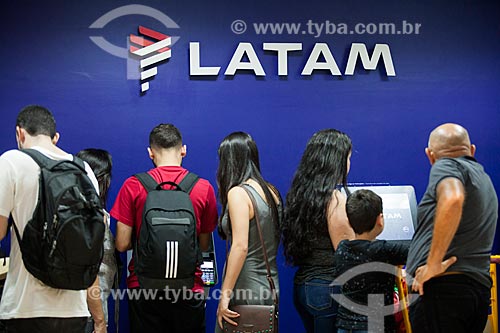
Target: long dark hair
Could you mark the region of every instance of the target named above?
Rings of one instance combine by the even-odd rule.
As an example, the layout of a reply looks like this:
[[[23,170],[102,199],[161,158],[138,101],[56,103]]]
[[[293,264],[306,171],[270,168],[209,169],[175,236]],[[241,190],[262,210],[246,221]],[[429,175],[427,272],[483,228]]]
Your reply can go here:
[[[313,246],[317,240],[318,235],[328,233],[327,215],[333,192],[338,185],[347,188],[347,161],[352,148],[351,140],[346,134],[334,129],[325,129],[315,133],[308,142],[299,165],[293,179],[292,185],[286,197],[285,213],[281,229],[285,256],[288,263],[294,264],[310,255],[313,250]]]
[[[102,207],[105,208],[106,204],[107,196],[111,181],[112,158],[110,154],[106,150],[100,149],[90,148],[79,151],[76,156],[87,162],[92,169],[97,179],[99,187],[99,191]]]
[[[271,208],[273,219],[276,224],[276,230],[279,230],[279,219],[278,208],[274,198],[268,187],[271,187],[279,199],[279,194],[275,187],[263,180],[260,170],[259,153],[255,142],[250,135],[244,132],[233,132],[224,138],[220,145],[218,150],[219,162],[217,173],[217,181],[219,198],[222,206],[222,213],[219,220],[219,233],[222,239],[228,238],[220,226],[223,217],[227,209],[228,193],[230,189],[241,184],[249,179],[255,180],[262,188],[264,192],[266,200]]]

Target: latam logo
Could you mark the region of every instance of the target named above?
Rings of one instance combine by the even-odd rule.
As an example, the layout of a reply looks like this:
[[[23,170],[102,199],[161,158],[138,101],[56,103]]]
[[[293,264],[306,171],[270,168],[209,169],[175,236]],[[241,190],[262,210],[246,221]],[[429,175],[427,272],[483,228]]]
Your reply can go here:
[[[154,8],[148,6],[136,4],[132,4],[119,7],[111,10],[100,17],[89,26],[92,32],[89,37],[92,42],[102,50],[111,55],[126,60],[126,76],[128,80],[140,80],[144,74],[139,71],[141,69],[139,57],[130,52],[131,46],[130,37],[128,33],[124,34],[123,45],[116,45],[112,43],[103,36],[106,34],[106,27],[116,20],[128,16],[144,16],[148,18],[148,21],[154,20],[158,22],[161,27],[161,31],[167,31],[171,32],[180,30],[179,25],[171,18],[164,13]],[[168,37],[171,41],[169,46],[172,46],[181,38],[178,36]],[[159,41],[156,31],[149,35],[144,35],[156,41]],[[144,46],[140,43],[135,45]]]
[[[130,50],[131,53],[142,58],[140,61],[141,74],[140,78],[141,82],[141,92],[143,93],[149,89],[149,81],[145,81],[153,77],[157,74],[157,67],[153,65],[166,60],[171,57],[171,50],[169,47],[171,44],[171,37],[150,29],[140,26],[139,27],[139,33],[156,41],[156,42],[131,34],[130,37],[130,43],[141,46],[141,48],[131,45]]]
[[[121,17],[131,15],[143,15],[159,21],[169,31],[180,28],[175,21],[159,10],[143,5],[133,4],[116,8],[104,14],[89,26],[95,33],[88,38],[107,53],[127,60],[127,80],[141,80],[141,93],[145,93],[149,88],[151,78],[158,74],[157,65],[171,57],[171,47],[179,40],[179,36],[168,36],[162,33],[143,27],[139,25],[139,34],[148,38],[126,34],[127,46],[126,48],[112,44],[97,32],[113,21]],[[382,64],[385,68],[387,77],[396,76],[395,68],[389,44],[375,44],[371,55],[365,43],[352,43],[350,49],[346,67],[343,75],[327,43],[315,43],[307,58],[305,65],[300,72],[300,76],[311,76],[317,71],[329,71],[332,76],[354,75],[360,61],[364,71],[374,71]],[[253,45],[247,42],[239,42],[224,72],[224,76],[234,76],[239,71],[253,71],[256,76],[267,76]],[[274,53],[277,58],[277,76],[289,76],[288,63],[288,55],[293,52],[303,52],[303,43],[270,43],[264,42],[262,45],[263,57]],[[202,76],[217,77],[222,66],[202,66],[201,57],[200,42],[190,41],[189,46],[189,77]]]

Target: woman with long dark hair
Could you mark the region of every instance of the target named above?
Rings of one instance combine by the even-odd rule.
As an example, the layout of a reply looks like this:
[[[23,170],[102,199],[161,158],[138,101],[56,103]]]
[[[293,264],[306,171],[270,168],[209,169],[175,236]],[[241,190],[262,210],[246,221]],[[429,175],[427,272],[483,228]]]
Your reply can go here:
[[[102,149],[88,148],[77,153],[78,157],[87,162],[92,169],[98,181],[101,204],[104,209],[106,226],[105,231],[103,259],[99,269],[98,278],[99,285],[92,286],[89,290],[87,299],[92,321],[87,326],[87,332],[107,332],[106,328],[108,321],[108,313],[107,300],[117,273],[117,264],[115,256],[115,245],[114,238],[110,229],[110,217],[105,208],[106,204],[108,191],[111,183],[111,179],[112,159],[110,153]],[[96,292],[96,287],[100,288],[100,293]]]
[[[343,188],[347,189],[347,175],[349,171],[352,146],[351,140],[346,134],[334,129],[327,129],[316,132],[308,142],[286,198],[285,212],[281,230],[285,256],[288,263],[298,267],[294,280],[294,303],[308,333],[323,332],[336,332],[335,320],[338,306],[331,296],[335,290],[330,286],[335,276],[333,261],[335,249],[341,240],[354,238],[354,232],[349,225],[345,209],[346,196],[339,190]]]
[[[251,304],[262,304],[269,305],[273,304],[269,283],[266,277],[267,273],[262,247],[256,224],[256,215],[258,215],[273,279],[277,290],[279,290],[278,276],[276,258],[279,242],[279,227],[281,215],[281,206],[279,194],[275,187],[265,181],[261,174],[258,151],[256,144],[249,134],[242,132],[234,132],[226,137],[218,147],[219,163],[217,174],[217,181],[222,208],[219,229],[222,238],[230,241],[231,247],[226,263],[221,296],[217,312],[217,319],[216,332],[222,332],[223,321],[235,325],[234,319],[240,315],[230,309],[232,305]],[[256,207],[254,207],[245,187],[255,199]]]

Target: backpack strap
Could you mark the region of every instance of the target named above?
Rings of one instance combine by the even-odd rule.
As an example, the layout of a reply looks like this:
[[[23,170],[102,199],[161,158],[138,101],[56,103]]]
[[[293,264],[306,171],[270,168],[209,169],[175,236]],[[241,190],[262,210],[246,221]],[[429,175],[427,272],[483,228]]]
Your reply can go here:
[[[194,174],[195,173],[188,172],[188,173],[182,180],[179,184],[180,189],[187,193],[190,193],[199,179],[198,175]]]
[[[154,178],[149,174],[146,172],[142,173],[136,174],[134,176],[139,180],[148,193],[155,190],[157,188],[158,184]]]
[[[86,173],[86,169],[83,160],[74,155],[73,156],[73,160],[65,160],[67,159],[59,160],[54,160],[48,157],[42,153],[35,149],[25,149],[19,150],[28,155],[38,164],[40,168],[44,168],[51,169],[56,166],[62,163],[72,162],[83,171]]]
[[[21,149],[20,151],[26,154],[32,158],[38,165],[41,168],[49,168],[56,164],[57,163],[53,160],[47,157],[36,149],[30,149]],[[14,231],[19,243],[21,251],[22,252],[21,242],[22,240],[19,230],[15,222],[13,220],[13,225]]]
[[[73,162],[86,172],[86,168],[83,160],[78,157],[74,155],[73,156]]]
[[[35,149],[22,149],[20,151],[30,156],[40,167],[51,168],[56,162]]]
[[[178,185],[178,188],[183,191],[189,194],[192,190],[199,179],[198,175],[195,174],[188,171],[186,175]],[[197,252],[197,261],[200,265],[203,261],[203,254],[201,249],[199,246],[199,235],[196,236],[197,242],[197,246],[196,244]]]
[[[146,172],[133,175],[139,180],[148,193],[156,189],[159,185],[153,177],[149,173]],[[189,172],[177,186],[186,193],[190,193],[196,183],[200,178],[194,173]],[[165,182],[167,183],[171,183],[172,186],[177,184],[170,182]]]

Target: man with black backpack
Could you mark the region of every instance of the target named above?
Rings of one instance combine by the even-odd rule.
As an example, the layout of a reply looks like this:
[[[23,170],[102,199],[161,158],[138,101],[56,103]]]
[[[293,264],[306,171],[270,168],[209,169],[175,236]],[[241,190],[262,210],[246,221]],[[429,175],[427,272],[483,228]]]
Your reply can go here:
[[[132,332],[169,332],[196,333],[205,332],[205,301],[203,295],[202,273],[200,269],[201,251],[209,247],[210,237],[217,224],[217,213],[214,189],[207,180],[200,178],[182,167],[181,163],[186,154],[186,147],[183,143],[179,130],[171,124],[160,124],[150,132],[148,153],[156,167],[147,172],[135,175],[127,179],[120,190],[110,214],[117,220],[117,233],[115,241],[117,249],[122,252],[133,248],[134,255],[129,267],[130,274],[127,280],[129,292],[129,318]]]
[[[14,231],[11,235],[10,265],[0,305],[0,317],[7,332],[84,332],[88,315],[86,288],[95,282],[99,263],[102,257],[102,244],[104,233],[103,216],[97,194],[97,180],[89,166],[56,146],[59,137],[52,114],[44,107],[33,105],[22,109],[16,120],[16,138],[19,150],[9,150],[0,157],[0,240],[8,233],[8,218],[12,215]]]

